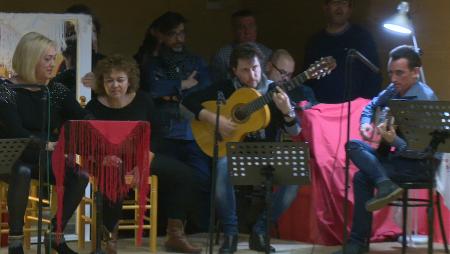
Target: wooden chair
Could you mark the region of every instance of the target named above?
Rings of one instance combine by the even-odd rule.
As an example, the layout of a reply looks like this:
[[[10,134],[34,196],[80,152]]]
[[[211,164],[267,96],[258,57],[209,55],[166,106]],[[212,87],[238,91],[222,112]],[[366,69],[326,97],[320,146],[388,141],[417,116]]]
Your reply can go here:
[[[158,191],[158,180],[157,176],[153,175],[148,178],[148,183],[150,186],[150,196],[147,200],[146,208],[146,214],[149,213],[149,216],[145,215],[144,219],[143,228],[149,231],[149,247],[151,252],[156,253],[157,247],[157,213]],[[95,249],[97,239],[96,238],[96,212],[92,197],[85,197],[80,203],[77,214],[77,233],[79,236],[78,246],[80,250],[85,248],[85,241],[84,237],[85,233],[85,225],[91,225],[91,242],[92,250]],[[124,201],[122,209],[125,210],[134,210],[135,217],[131,220],[123,220],[119,221],[119,230],[135,230],[135,244],[137,244],[139,215],[139,211],[140,207],[138,203],[139,196],[138,189],[134,188],[134,199]],[[90,206],[92,216],[87,216],[85,212],[86,206]],[[91,192],[94,193],[95,189]],[[95,184],[91,185],[95,187]]]
[[[28,198],[28,206],[27,206],[24,218],[24,249],[30,249],[31,245],[31,237],[33,232],[37,232],[37,228],[38,214],[38,182],[32,179],[30,189],[30,194]],[[54,192],[53,187],[51,187],[50,199],[43,199],[42,201],[44,205],[43,210],[43,214],[47,214],[50,215],[42,219],[43,225],[49,225],[51,222],[51,217],[56,211],[55,201],[56,196]],[[0,215],[6,214],[8,212],[6,204],[7,202],[7,192],[8,184],[0,181]],[[0,225],[1,225],[0,235],[7,235],[9,232],[8,223],[3,221]]]

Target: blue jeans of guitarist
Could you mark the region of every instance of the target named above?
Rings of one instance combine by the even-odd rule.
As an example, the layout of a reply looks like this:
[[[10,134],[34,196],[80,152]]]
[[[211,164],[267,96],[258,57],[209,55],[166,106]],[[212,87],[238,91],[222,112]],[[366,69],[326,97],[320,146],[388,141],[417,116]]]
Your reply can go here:
[[[227,168],[227,157],[223,157],[219,159],[217,166],[216,201],[219,218],[223,224],[223,232],[227,235],[238,235],[238,221],[236,211],[236,204],[234,188],[231,183]],[[281,186],[277,191],[273,193],[272,199],[273,199],[271,211],[271,222],[276,222],[286,209],[290,207],[297,194],[299,187],[298,185],[291,185],[287,186]],[[266,227],[265,218],[266,220],[266,214],[264,211],[259,217],[253,228],[254,232],[258,234],[262,234],[265,233]]]
[[[395,156],[392,153],[387,156],[379,156],[374,148],[362,141],[356,140],[352,140],[347,145],[347,150],[351,160],[359,170],[354,176],[353,181],[354,204],[353,221],[350,236],[350,242],[364,246],[368,244],[370,239],[372,217],[372,213],[367,211],[365,207],[366,202],[374,196],[374,191],[376,184],[388,179],[398,183],[402,182],[429,181],[432,176],[432,167],[429,160],[411,159]]]

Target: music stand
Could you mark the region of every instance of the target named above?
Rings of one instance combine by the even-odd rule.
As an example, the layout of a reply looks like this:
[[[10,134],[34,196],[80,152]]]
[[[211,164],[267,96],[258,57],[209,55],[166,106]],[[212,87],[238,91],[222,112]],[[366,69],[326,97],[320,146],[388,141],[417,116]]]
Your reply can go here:
[[[10,174],[12,168],[21,155],[31,139],[25,138],[18,138],[16,139],[0,139],[0,175]]]
[[[388,104],[395,119],[395,124],[398,125],[401,132],[407,141],[409,148],[419,151],[424,151],[428,150],[432,154],[436,152],[450,152],[450,143],[445,142],[450,136],[450,101],[417,101],[391,100]]]
[[[309,149],[307,143],[295,142],[231,142],[227,144],[228,171],[233,185],[265,185],[266,225],[266,240],[265,253],[270,253],[270,210],[272,203],[272,191],[273,185],[304,185],[310,183],[309,158]]]

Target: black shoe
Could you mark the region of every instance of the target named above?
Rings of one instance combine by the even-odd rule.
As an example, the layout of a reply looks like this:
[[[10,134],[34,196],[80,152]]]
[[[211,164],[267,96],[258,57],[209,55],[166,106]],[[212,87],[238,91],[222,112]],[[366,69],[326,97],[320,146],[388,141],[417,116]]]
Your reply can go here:
[[[266,237],[265,234],[258,234],[254,232],[252,232],[249,238],[249,247],[252,251],[253,250],[260,252],[265,252]],[[270,252],[276,252],[275,248],[272,246],[270,246]]]
[[[332,253],[333,254],[363,254],[368,252],[368,247],[360,245],[353,243],[349,243],[346,245],[346,249],[345,252],[341,249],[337,251]]]
[[[397,199],[402,196],[403,190],[402,188],[401,188],[396,184],[390,180],[386,180],[378,184],[378,191],[374,198],[373,198],[366,203],[366,210],[371,212],[382,208],[389,204],[391,202]]]
[[[219,249],[219,254],[232,254],[237,250],[238,236],[239,235],[224,235],[224,240],[220,248]]]
[[[50,233],[46,232],[45,235],[44,239],[45,251],[46,254],[50,254],[52,249],[53,250],[55,251],[59,254],[78,254],[78,253],[69,248],[62,233],[56,233],[52,232]]]

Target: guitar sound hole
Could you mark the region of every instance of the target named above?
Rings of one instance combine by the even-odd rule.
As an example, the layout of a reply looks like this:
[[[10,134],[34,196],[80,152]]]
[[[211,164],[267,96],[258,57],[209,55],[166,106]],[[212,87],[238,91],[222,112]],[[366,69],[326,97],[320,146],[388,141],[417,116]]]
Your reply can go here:
[[[247,119],[247,114],[241,109],[237,109],[234,114],[235,118],[236,119],[240,121],[243,121],[246,117]]]

